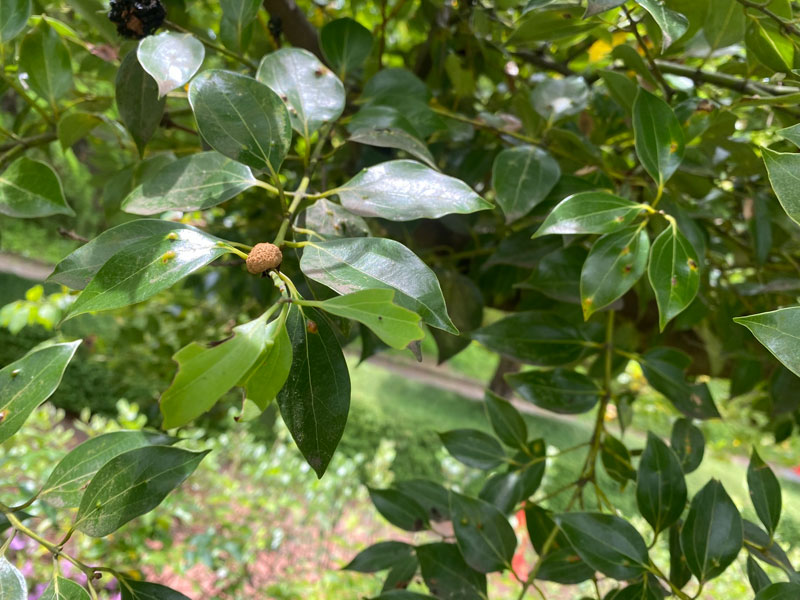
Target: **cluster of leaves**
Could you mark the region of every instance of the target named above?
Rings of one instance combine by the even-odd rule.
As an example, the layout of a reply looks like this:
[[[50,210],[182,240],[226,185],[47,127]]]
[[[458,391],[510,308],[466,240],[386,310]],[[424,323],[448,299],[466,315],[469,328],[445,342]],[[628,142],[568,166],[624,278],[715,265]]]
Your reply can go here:
[[[604,576],[624,583],[610,598],[688,596],[684,589],[693,575],[699,588],[725,570],[746,547],[751,584],[759,599],[796,596],[800,581],[774,538],[782,498],[776,477],[754,449],[747,478],[761,526],[744,521],[720,483],[711,480],[690,500],[683,477],[702,460],[703,437],[692,421],[721,417],[704,375],[731,379],[730,396],[780,442],[798,423],[800,308],[771,309],[795,302],[800,199],[795,184],[798,154],[784,151],[798,141],[794,63],[798,34],[789,0],[760,4],[746,0],[589,0],[586,6],[541,0],[501,5],[385,2],[376,18],[369,3],[350,18],[328,19],[318,33],[300,12],[281,27],[258,36],[259,3],[232,0],[172,14],[167,31],[122,44],[90,0],[33,16],[31,0],[11,0],[0,9],[4,99],[13,108],[1,121],[0,213],[13,218],[77,217],[52,156],[80,152],[99,172],[106,223],[101,233],[60,262],[49,279],[76,291],[62,320],[143,302],[212,264],[239,266],[236,274],[203,290],[209,295],[248,275],[241,266],[255,243],[271,239],[284,261],[258,281],[263,302],[222,341],[195,340],[173,355],[179,369],[159,400],[164,429],[179,429],[211,410],[231,388],[242,388],[241,420],[253,419],[275,401],[297,447],[320,478],[343,433],[350,405],[350,381],[342,346],[359,337],[364,358],[385,347],[418,351],[428,329],[444,362],[475,340],[507,358],[496,382],[543,409],[568,415],[597,411],[584,463],[565,508],[551,512],[554,497],[534,497],[548,463],[545,440],[531,440],[514,406],[490,393],[486,407],[498,439],[469,429],[441,434],[447,450],[467,465],[488,471],[478,498],[419,480],[370,493],[377,508],[390,522],[412,532],[431,528],[443,541],[415,546],[392,543],[367,550],[350,565],[359,570],[390,569],[382,598],[418,597],[404,589],[419,571],[434,597],[485,598],[485,573],[510,568],[517,541],[506,516],[523,506],[538,562],[520,584],[523,597],[539,578],[568,584]],[[125,597],[180,597],[158,585],[131,581],[110,567],[90,567],[24,526],[19,513],[34,501],[74,509],[68,535],[105,536],[154,507],[193,471],[205,455],[174,445],[180,438],[142,432],[95,437],[71,452],[28,504],[0,507],[15,530],[91,575],[105,568],[120,577]],[[9,438],[54,390],[80,341],[46,343],[0,371],[0,442]],[[630,449],[607,430],[608,408],[615,404],[623,431],[637,400],[618,376],[632,360],[679,414],[669,446],[651,434],[644,449]],[[621,485],[633,480],[639,512],[652,528],[652,542],[670,545],[669,574],[651,560],[645,539],[609,504],[597,480],[597,461]],[[25,584],[5,562],[0,577],[20,598]],[[788,581],[771,583],[754,558],[785,570]],[[209,17],[219,24],[220,46],[198,24]],[[506,316],[483,327],[483,306],[502,309]],[[767,173],[780,203],[774,207],[763,174]],[[55,574],[51,596],[70,585]],[[432,524],[450,522],[453,535]]]

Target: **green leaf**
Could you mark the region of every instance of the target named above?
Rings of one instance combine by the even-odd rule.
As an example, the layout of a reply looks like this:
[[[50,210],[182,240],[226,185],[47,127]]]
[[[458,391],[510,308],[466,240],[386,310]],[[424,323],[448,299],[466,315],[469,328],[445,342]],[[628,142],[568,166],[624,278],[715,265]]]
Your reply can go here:
[[[220,39],[226,47],[235,52],[243,55],[246,51],[252,36],[253,25],[261,5],[260,0],[221,0],[222,18],[220,24]]]
[[[680,540],[682,521],[678,521],[669,528],[669,535],[668,544],[670,556],[669,581],[679,589],[683,588],[690,580],[692,576],[682,549]]]
[[[349,141],[378,147],[399,149],[424,162],[432,168],[437,169],[435,160],[425,143],[410,133],[402,129],[394,127],[360,127],[351,129]],[[353,120],[349,125],[353,126]]]
[[[502,209],[508,223],[515,221],[528,214],[533,208],[544,200],[559,180],[561,172],[558,162],[546,151],[532,146],[519,146],[501,151],[495,158],[492,169],[492,186],[495,191],[497,202]]]
[[[35,348],[18,360],[7,365],[0,372],[0,444],[17,432],[33,411],[49,397],[53,394],[60,383],[65,370],[82,340],[78,340],[73,342],[53,344]]]
[[[629,291],[646,270],[650,242],[646,229],[639,224],[600,237],[593,245],[582,270],[580,282],[581,300],[584,318],[588,320],[591,315],[609,305]]]
[[[757,594],[763,589],[771,585],[771,581],[769,577],[762,568],[752,556],[748,555],[747,559],[746,568],[749,582],[754,593]]]
[[[753,57],[764,65],[773,70],[779,72],[790,73],[794,63],[794,46],[792,40],[786,36],[778,24],[773,23],[768,19],[749,18],[744,39],[749,58]]]
[[[123,579],[121,587],[122,600],[190,600],[188,597],[170,588],[159,584],[142,581],[137,581],[129,579]]]
[[[74,522],[74,528],[93,537],[104,537],[134,518],[153,510],[174,489],[180,485],[196,468],[208,452],[194,452],[170,446],[146,446],[125,452],[112,459],[99,469],[86,488]]]
[[[450,508],[453,521],[453,527],[458,546],[467,564],[477,571],[484,573],[504,570],[511,567],[511,563],[517,543],[516,534],[506,518],[495,506],[479,499],[452,492],[450,496]]]
[[[343,434],[350,405],[350,381],[347,365],[335,334],[324,315],[307,306],[301,313],[298,307],[293,307],[289,312],[286,326],[292,346],[293,359],[288,381],[277,397],[282,417],[301,452],[319,477],[323,475]]]
[[[268,335],[274,340],[272,344],[267,343],[265,349],[246,375],[238,384],[245,387],[245,397],[254,403],[263,412],[276,397],[286,382],[290,372],[293,359],[292,344],[285,326],[281,323],[276,333],[270,333],[277,325],[280,320],[271,322],[268,326]]]
[[[550,298],[564,302],[575,304],[580,304],[580,273],[589,252],[579,244],[564,248],[560,248],[544,256],[535,267],[529,278],[514,287],[525,289],[532,289]]]
[[[106,261],[67,312],[64,319],[93,311],[109,310],[140,302],[171,286],[193,272],[228,252],[219,239],[195,228],[179,228],[165,235],[152,236],[125,247]]]
[[[448,316],[440,286],[432,270],[407,248],[394,240],[379,238],[345,238],[312,243],[304,248],[300,266],[305,275],[341,294],[346,294],[362,290],[379,288],[396,290],[395,303],[420,315],[425,323],[455,334],[459,333]]]
[[[592,379],[578,372],[559,368],[549,371],[537,371],[531,370],[507,375],[506,380],[519,395],[529,402],[545,410],[561,414],[578,414],[590,411],[597,403],[602,393]]]
[[[735,505],[719,481],[711,480],[694,496],[681,533],[681,543],[690,571],[703,583],[721,574],[736,558],[743,544],[743,529],[742,520]]]
[[[426,510],[429,521],[438,522],[447,521],[451,520],[449,508],[449,491],[439,484],[432,481],[421,479],[412,479],[414,480],[402,481],[393,484],[396,489],[417,501]]]
[[[588,104],[589,98],[589,89],[583,77],[570,76],[559,79],[548,78],[537,84],[530,95],[532,105],[538,114],[550,123],[554,123],[566,117],[578,114],[584,110]]]
[[[31,0],[8,0],[0,4],[0,44],[4,44],[10,41],[23,31],[31,14],[32,8]]]
[[[422,576],[430,592],[442,600],[485,600],[487,587],[485,575],[476,571],[468,566],[455,544],[451,544],[439,542],[416,547],[416,552],[420,565]]]
[[[782,499],[780,483],[771,469],[761,458],[754,447],[747,471],[747,479],[750,497],[757,514],[767,530],[771,535],[775,532],[781,515]]]
[[[70,254],[57,264],[52,274],[48,277],[48,281],[65,285],[73,289],[83,289],[107,261],[118,252],[127,247],[152,238],[162,239],[174,231],[193,228],[176,222],[154,219],[140,219],[121,224],[105,231]]]
[[[755,600],[794,600],[800,596],[800,584],[789,582],[778,582],[767,586],[756,594]]]
[[[800,182],[800,153],[779,153],[762,147],[762,156],[766,166],[771,185],[781,205],[788,216],[796,223],[800,224]]]
[[[66,578],[56,575],[42,594],[39,600],[90,600],[90,596],[84,587]],[[0,586],[0,591],[3,591],[2,586]]]
[[[652,245],[648,267],[648,277],[655,294],[659,312],[659,330],[663,331],[667,323],[690,305],[697,294],[700,282],[699,260],[693,247],[687,238],[678,230],[676,225],[670,225],[655,240]]]
[[[704,455],[705,441],[702,432],[687,419],[681,418],[675,422],[672,429],[670,445],[681,463],[682,470],[686,474],[690,473],[697,469],[701,463]]]
[[[528,436],[527,426],[521,414],[510,402],[488,390],[485,397],[487,410],[492,427],[499,439],[508,446],[516,448],[525,448]]]
[[[640,513],[652,527],[656,535],[677,521],[681,515],[686,504],[687,490],[681,463],[673,451],[659,438],[649,432],[645,449],[640,460],[636,482],[636,497]]]
[[[469,278],[453,269],[436,269],[436,275],[440,283],[444,299],[448,308],[448,312],[455,326],[461,331],[460,335],[453,335],[438,329],[431,329],[430,332],[436,344],[438,354],[437,358],[439,365],[448,360],[469,346],[471,340],[466,333],[482,326],[484,301],[480,288]]]
[[[630,453],[627,447],[619,440],[612,435],[606,434],[603,439],[601,449],[601,460],[606,471],[611,478],[621,484],[622,488],[629,482],[627,481],[636,479],[636,472],[632,465],[632,461]]]
[[[757,525],[747,519],[743,520],[744,538],[744,543],[748,552],[760,560],[766,563],[781,569],[789,576],[791,580],[796,581],[798,576],[788,557],[784,551],[770,536]]]
[[[439,433],[439,437],[449,453],[456,459],[469,466],[480,469],[487,470],[493,469],[503,463],[506,457],[504,450],[498,441],[492,436],[481,431],[473,429],[458,429]]]
[[[122,61],[116,79],[116,102],[122,121],[134,140],[140,155],[143,155],[144,148],[160,124],[166,100],[165,96],[159,99],[158,85],[154,79],[144,70],[139,62],[135,52],[129,52]]]
[[[63,115],[59,120],[57,126],[57,133],[62,149],[66,150],[71,147],[99,125],[105,122],[98,114],[75,111]]]
[[[736,2],[730,2],[726,0],[710,0],[707,15],[703,25],[704,35],[712,50],[725,47],[739,43],[745,38],[746,16],[743,6]]]
[[[366,222],[362,217],[351,214],[337,203],[332,202],[326,199],[320,199],[300,213],[298,223],[301,227],[310,229],[326,239],[338,238],[370,237],[370,231]]]
[[[232,338],[209,348],[203,348],[195,342],[177,352],[172,358],[178,363],[178,371],[171,385],[162,395],[160,401],[160,410],[164,417],[163,428],[168,429],[185,425],[212,408],[222,395],[235,386],[260,357],[267,344],[272,344],[264,318],[261,317],[234,328],[234,334]]]
[[[493,208],[491,204],[475,193],[471,188],[461,181],[438,172],[418,162],[409,160],[395,160],[376,165],[363,170],[344,185],[336,189],[343,207],[355,214],[367,217],[379,217],[395,221],[406,221],[424,218],[434,219],[450,214],[464,214]]]
[[[251,77],[228,71],[213,69],[204,71],[193,79],[189,88],[189,101],[196,118],[200,133],[209,145],[222,154],[251,167],[277,173],[288,152],[291,141],[291,125],[289,113],[280,97],[267,86]]]
[[[637,3],[649,12],[661,30],[662,34],[662,53],[674,42],[683,36],[687,31],[689,27],[689,20],[683,15],[666,7],[661,0],[636,0]]]
[[[395,489],[382,489],[368,488],[371,500],[380,514],[393,525],[407,531],[420,531],[428,527],[427,515],[425,509],[409,496]]]
[[[43,18],[36,28],[25,36],[20,48],[19,68],[27,74],[27,84],[53,108],[72,90],[74,84],[69,50],[59,34]]]
[[[385,343],[394,349],[405,349],[411,342],[423,339],[424,333],[419,324],[420,318],[418,314],[394,304],[395,291],[390,289],[368,289],[318,302],[306,302],[305,304],[317,307],[337,316],[355,320],[366,325]]]
[[[166,31],[155,35],[147,36],[140,41],[137,51],[137,57],[143,69],[156,81],[158,90],[158,98],[163,97],[169,92],[186,84],[199,69],[205,56],[205,49],[202,43],[190,33],[181,33]]]
[[[625,0],[588,0],[586,11],[584,18],[590,17],[620,6],[624,4]]]
[[[0,176],[0,214],[18,218],[34,218],[61,214],[75,217],[73,209],[67,204],[59,177],[51,167],[44,163],[23,156],[14,161]]]
[[[795,375],[800,376],[800,347],[797,342],[800,337],[800,307],[792,307],[744,317],[733,318],[735,322],[748,328],[758,341],[763,345],[785,366]]]
[[[143,431],[116,431],[90,438],[72,450],[60,460],[51,473],[38,496],[55,507],[79,507],[84,488],[100,468],[111,459],[129,450],[151,445],[168,445],[177,440],[163,434]]]
[[[329,64],[331,64],[342,79],[349,73],[360,67],[368,57],[372,49],[373,37],[368,29],[351,18],[341,18],[327,23],[320,31],[320,46]]]
[[[533,237],[552,234],[607,234],[619,232],[630,226],[645,210],[644,205],[604,192],[580,192],[564,199],[550,212]]]
[[[299,48],[282,48],[265,56],[260,63],[256,76],[257,80],[265,84],[283,99],[287,106],[293,128],[307,140],[325,124],[336,121],[341,115],[345,106],[345,92],[341,81],[312,54],[306,50]]]
[[[640,88],[633,105],[633,123],[636,153],[644,168],[661,188],[680,166],[685,152],[685,138],[680,123],[669,105],[658,97]]]
[[[391,568],[400,561],[414,556],[414,551],[413,547],[406,543],[397,541],[386,541],[377,543],[363,550],[346,565],[341,569],[367,573],[372,573]]]
[[[217,205],[230,199],[258,183],[252,173],[250,168],[216,152],[210,151],[190,155],[168,164],[133,189],[123,201],[121,207],[125,212],[143,215],[150,215],[168,211],[186,211],[203,210]]]
[[[3,556],[0,556],[0,590],[3,600],[27,600],[28,596],[27,585],[21,572]]]
[[[649,384],[673,403],[675,407],[687,417],[701,419],[717,418],[720,416],[708,389],[705,383],[689,385],[686,381],[684,372],[691,362],[689,356],[682,352],[673,348],[665,347],[655,347],[643,354],[640,363],[644,374]]]
[[[427,595],[409,591],[404,589],[389,589],[388,591],[384,591],[378,596],[371,599],[372,600],[435,600],[435,598]],[[417,563],[415,558],[413,562],[416,568]]]
[[[505,514],[511,514],[521,502],[531,497],[538,489],[544,476],[546,468],[546,445],[542,438],[525,443],[522,447],[513,457],[507,471],[493,474],[486,482],[480,492],[479,497],[494,505]]]
[[[641,536],[628,521],[614,515],[594,513],[568,513],[557,515],[554,520],[579,556],[592,568],[614,579],[621,580],[632,579],[644,573],[649,562],[647,547]]]
[[[541,366],[558,366],[577,361],[585,351],[585,341],[578,328],[552,313],[541,311],[531,311],[511,315],[473,332],[472,338],[494,351],[513,357],[526,363]]]
[[[596,22],[592,20],[585,20],[581,18],[584,11],[580,6],[564,5],[556,9],[530,12],[522,17],[516,24],[516,28],[508,40],[508,44],[522,47],[534,45],[539,42],[558,40],[575,36],[588,31],[597,26]]]

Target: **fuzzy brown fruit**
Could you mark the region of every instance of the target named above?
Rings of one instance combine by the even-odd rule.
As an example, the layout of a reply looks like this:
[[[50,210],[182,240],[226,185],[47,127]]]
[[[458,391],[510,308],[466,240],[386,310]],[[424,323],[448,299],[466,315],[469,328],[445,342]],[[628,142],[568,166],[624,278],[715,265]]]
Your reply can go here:
[[[271,269],[278,267],[282,261],[282,252],[276,245],[269,243],[258,243],[252,249],[247,258],[246,263],[248,271],[252,274],[259,274]]]

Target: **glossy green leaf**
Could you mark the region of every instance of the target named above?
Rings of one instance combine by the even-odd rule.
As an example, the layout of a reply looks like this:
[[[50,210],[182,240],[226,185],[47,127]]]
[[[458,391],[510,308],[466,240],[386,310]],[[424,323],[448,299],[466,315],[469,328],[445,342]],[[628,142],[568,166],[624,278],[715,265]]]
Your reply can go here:
[[[770,535],[754,523],[746,519],[743,520],[744,539],[744,543],[748,552],[763,562],[782,569],[793,581],[797,581],[798,575],[785,552],[774,540],[770,538]]]
[[[190,600],[188,597],[172,589],[159,584],[127,579],[121,581],[121,592],[122,600]]]
[[[299,308],[292,308],[287,319],[286,327],[292,344],[292,364],[287,382],[277,397],[282,417],[301,452],[319,477],[324,473],[343,434],[350,404],[350,382],[348,368],[335,333],[324,315],[306,306],[301,314]]]
[[[649,12],[661,30],[662,34],[662,53],[674,42],[683,36],[689,28],[689,20],[682,14],[670,9],[660,0],[636,0],[637,3]]]
[[[57,125],[57,133],[62,149],[66,149],[71,147],[99,125],[105,122],[98,114],[75,111],[67,113],[60,118]]]
[[[45,163],[22,156],[15,161],[0,175],[0,214],[18,218],[34,218],[61,214],[75,217],[73,209],[67,204],[59,177],[51,167]]]
[[[737,2],[730,2],[726,0],[710,0],[708,11],[703,27],[704,36],[712,49],[724,48],[730,45],[740,43],[745,37],[746,16],[742,5]]]
[[[529,498],[538,490],[544,476],[546,468],[546,445],[542,438],[523,444],[522,448],[513,456],[512,461],[505,472],[496,473],[487,480],[479,494],[480,498],[492,504],[505,514],[510,514],[517,508],[520,503]]]
[[[141,66],[135,52],[129,52],[122,61],[116,79],[116,102],[122,121],[133,139],[141,156],[147,143],[153,135],[160,124],[166,100],[165,96],[159,99],[158,84]]]
[[[781,486],[773,471],[761,458],[754,447],[747,471],[747,479],[750,497],[757,515],[769,533],[773,534],[777,527],[781,514],[782,502]]]
[[[228,71],[213,69],[204,71],[193,79],[189,88],[189,100],[201,134],[209,145],[222,154],[253,168],[277,172],[290,147],[291,139],[291,125],[289,113],[281,98],[266,85],[248,76]]]
[[[352,213],[367,217],[379,217],[396,221],[406,221],[424,218],[438,218],[448,214],[464,214],[493,208],[491,204],[484,200],[462,181],[438,172],[420,163],[409,160],[395,160],[376,165],[363,170],[348,182],[336,190],[343,206]]]
[[[158,98],[163,97],[169,92],[184,85],[191,79],[201,66],[205,55],[205,49],[202,43],[190,33],[181,33],[166,31],[155,35],[148,36],[140,41],[137,51],[137,57],[144,70],[156,81],[158,90]]]
[[[795,145],[796,147],[800,148],[800,123],[788,127],[780,129],[776,132],[779,136]],[[773,151],[769,151],[768,149],[762,149],[762,156],[765,150],[774,155],[785,156],[787,155],[791,156],[791,153],[777,153]]]
[[[485,398],[487,410],[492,427],[499,439],[508,446],[518,448],[524,448],[527,442],[528,435],[527,426],[521,414],[510,402],[488,390]]]
[[[561,414],[577,414],[588,412],[597,404],[602,392],[592,379],[578,372],[559,368],[549,371],[539,371],[531,370],[507,375],[506,379],[515,391],[526,400],[545,410]]]
[[[411,497],[395,489],[382,489],[368,488],[371,499],[375,507],[382,516],[393,525],[407,531],[420,531],[427,527],[428,521],[425,509]]]
[[[690,358],[684,353],[676,349],[667,347],[655,347],[643,354],[640,363],[644,374],[649,384],[673,403],[675,407],[687,417],[701,419],[717,418],[720,416],[706,383],[690,384],[686,381],[684,372],[691,362]]]
[[[566,117],[579,114],[585,109],[589,101],[589,89],[584,79],[576,76],[569,76],[558,79],[548,78],[537,84],[530,95],[532,104],[537,113],[551,124]]]
[[[763,589],[767,587],[772,583],[769,577],[763,569],[752,556],[748,555],[747,559],[746,568],[749,582],[754,593],[757,594]]]
[[[678,521],[669,528],[669,533],[668,544],[670,556],[669,581],[679,589],[683,588],[690,580],[692,575],[685,558],[680,542],[682,521]]]
[[[84,587],[66,578],[56,575],[42,594],[38,600],[90,600],[89,594]]]
[[[320,46],[329,64],[331,64],[341,78],[359,68],[368,57],[372,49],[373,37],[368,29],[351,18],[340,18],[326,24],[320,31]]]
[[[78,340],[73,342],[53,344],[35,348],[18,360],[7,365],[0,372],[0,444],[17,432],[33,411],[51,395],[59,385],[64,372],[82,341]]]
[[[378,147],[399,149],[424,162],[432,168],[437,169],[435,160],[425,143],[410,133],[402,129],[394,127],[359,127],[352,129],[349,141],[355,142]]]
[[[475,570],[484,573],[509,569],[517,544],[516,534],[505,516],[494,506],[482,500],[453,492],[450,494],[450,507],[456,540],[466,563]]]
[[[796,223],[800,224],[800,182],[800,153],[779,153],[762,147],[762,156],[766,166],[771,185],[781,205],[788,216]]]
[[[789,582],[777,582],[766,587],[757,593],[755,600],[794,600],[800,596],[800,584]]]
[[[661,188],[676,171],[682,162],[685,150],[685,138],[680,123],[669,105],[658,97],[640,88],[633,105],[633,123],[636,153],[644,168]]]
[[[597,23],[590,19],[582,20],[584,10],[581,6],[563,5],[557,9],[537,11],[531,11],[520,19],[516,24],[516,28],[508,40],[508,44],[523,47],[533,45],[538,42],[551,41],[572,37],[588,31],[596,27]]]
[[[686,504],[687,490],[681,463],[673,451],[660,439],[650,432],[648,434],[646,447],[640,459],[637,476],[636,491],[637,503],[641,514],[653,528],[656,535],[678,520]]]
[[[561,172],[558,162],[546,151],[532,146],[519,146],[501,151],[495,158],[492,169],[492,186],[495,191],[497,202],[505,214],[507,222],[513,222],[526,215],[537,205],[545,199],[559,180]]]
[[[103,465],[116,456],[133,449],[151,445],[168,445],[177,440],[163,434],[143,431],[116,431],[90,438],[72,450],[61,459],[50,474],[38,497],[57,507],[78,507],[86,485]]]
[[[94,537],[102,537],[112,533],[132,519],[148,512],[158,506],[164,498],[193,472],[208,452],[194,452],[170,446],[146,446],[125,452],[112,459],[99,469],[86,488],[74,522],[75,529]]]
[[[307,140],[325,124],[337,120],[342,114],[345,104],[345,92],[341,81],[311,53],[301,48],[282,48],[265,56],[260,63],[256,76],[257,80],[265,84],[277,94],[286,103],[293,128]]]
[[[74,85],[72,74],[72,68],[69,50],[59,34],[43,19],[36,28],[26,35],[20,47],[19,68],[27,74],[27,83],[34,92],[54,107],[71,91]]]
[[[371,573],[391,568],[396,564],[404,559],[412,557],[414,552],[413,547],[406,543],[395,541],[384,541],[375,544],[360,552],[346,565],[341,569],[367,573]]]
[[[403,68],[385,68],[374,74],[367,82],[364,87],[361,98],[362,101],[373,101],[382,100],[404,95],[418,101],[425,103],[430,99],[431,93],[426,84],[410,70]],[[388,105],[397,108],[397,104],[391,103]]]
[[[338,204],[325,199],[320,199],[300,213],[298,220],[300,226],[314,231],[324,238],[345,238],[368,237],[370,233],[369,227],[364,219],[347,211]]]
[[[419,324],[420,318],[418,314],[393,303],[396,291],[389,289],[368,289],[318,302],[306,302],[307,305],[314,306],[334,315],[355,320],[366,325],[385,343],[391,347],[398,349],[406,348],[411,342],[422,339],[425,335]]]
[[[455,544],[440,542],[418,546],[416,552],[420,565],[422,576],[430,592],[442,600],[485,600],[487,588],[485,575],[476,571],[467,565],[458,548]]]
[[[606,234],[615,233],[628,227],[645,211],[643,205],[631,201],[605,192],[581,192],[570,196],[561,201],[548,215],[533,237],[552,234]]]
[[[702,583],[720,575],[736,558],[743,544],[743,526],[739,511],[719,481],[711,480],[694,496],[681,533],[681,544],[690,570]]]
[[[501,444],[492,436],[481,431],[473,429],[457,429],[438,434],[440,439],[448,451],[453,457],[467,465],[479,469],[490,470],[502,464],[506,456]]]
[[[27,585],[21,572],[13,565],[8,560],[5,556],[0,556],[0,593],[3,600],[27,600],[28,596]]]
[[[644,273],[647,265],[650,242],[647,232],[642,226],[632,226],[613,233],[607,234],[598,239],[592,247],[582,270],[580,282],[581,300],[584,317],[587,321],[591,315],[612,303],[628,292]]]
[[[794,46],[791,39],[786,36],[778,24],[767,19],[749,18],[747,24],[744,41],[748,52],[748,57],[752,57],[774,71],[787,73],[791,70],[794,63]]]
[[[735,322],[748,328],[758,341],[763,345],[784,365],[795,375],[800,376],[800,347],[797,342],[800,337],[800,307],[791,307],[778,310],[734,319]]]
[[[699,260],[693,247],[687,238],[678,230],[676,225],[667,227],[655,240],[652,245],[648,267],[648,277],[655,294],[659,311],[659,327],[662,332],[667,323],[690,305],[697,294],[700,282]]]
[[[31,0],[8,0],[0,3],[0,44],[4,44],[10,41],[23,31],[32,11],[32,4]]]
[[[520,283],[516,287],[527,289],[532,289],[550,298],[564,302],[575,304],[580,304],[580,274],[588,253],[586,249],[580,245],[573,245],[550,252],[539,261],[528,279]]]
[[[641,536],[631,524],[619,517],[607,514],[575,512],[556,515],[555,522],[578,554],[590,567],[614,579],[621,580],[632,579],[644,573],[649,562],[647,547]]]
[[[246,398],[254,403],[262,412],[275,399],[287,380],[293,362],[292,344],[285,326],[279,325],[279,321],[273,321],[267,327],[268,340],[266,346],[261,355],[253,365],[250,370],[237,385],[244,386]]]
[[[450,521],[449,500],[449,491],[438,483],[423,479],[413,479],[411,480],[396,482],[393,486],[398,490],[417,501],[426,511],[430,521],[437,522]]]
[[[210,151],[190,155],[168,164],[133,189],[123,201],[121,207],[125,212],[142,215],[152,215],[167,211],[184,211],[203,210],[217,205],[230,199],[257,184],[250,168],[216,152]]]
[[[701,463],[704,455],[705,443],[705,439],[701,431],[688,420],[682,417],[675,422],[672,429],[670,445],[681,463],[682,470],[686,474],[690,473],[697,469]]]
[[[244,54],[248,47],[251,39],[254,25],[261,4],[260,0],[221,0],[219,4],[222,10],[222,18],[220,22],[220,39],[227,48],[237,53]]]
[[[178,371],[171,385],[162,395],[160,401],[160,410],[164,417],[163,428],[168,429],[185,425],[197,417],[211,409],[221,396],[235,385],[256,362],[264,351],[267,343],[272,344],[264,319],[261,317],[234,328],[234,337],[209,348],[202,348],[196,341],[177,352],[173,358],[178,364]]]
[[[300,266],[305,275],[341,294],[346,294],[361,290],[378,288],[393,289],[396,293],[394,300],[399,305],[419,314],[425,323],[455,334],[459,333],[448,316],[441,288],[432,270],[414,254],[399,242],[382,238],[346,238],[312,243],[304,248]]]
[[[603,438],[600,455],[604,468],[609,476],[623,487],[627,485],[628,481],[636,479],[636,472],[632,465],[632,461],[630,452],[626,446],[618,439],[611,435],[606,434]]]

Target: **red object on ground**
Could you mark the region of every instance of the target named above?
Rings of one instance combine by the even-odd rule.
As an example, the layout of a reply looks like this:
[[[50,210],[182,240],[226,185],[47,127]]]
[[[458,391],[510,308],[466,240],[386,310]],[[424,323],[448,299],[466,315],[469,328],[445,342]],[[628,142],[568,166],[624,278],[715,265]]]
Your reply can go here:
[[[524,510],[520,510],[516,515],[518,524],[517,529],[518,538],[520,542],[516,552],[512,559],[511,565],[514,572],[519,579],[526,580],[529,573],[529,568],[524,556],[525,552],[526,522]]]

